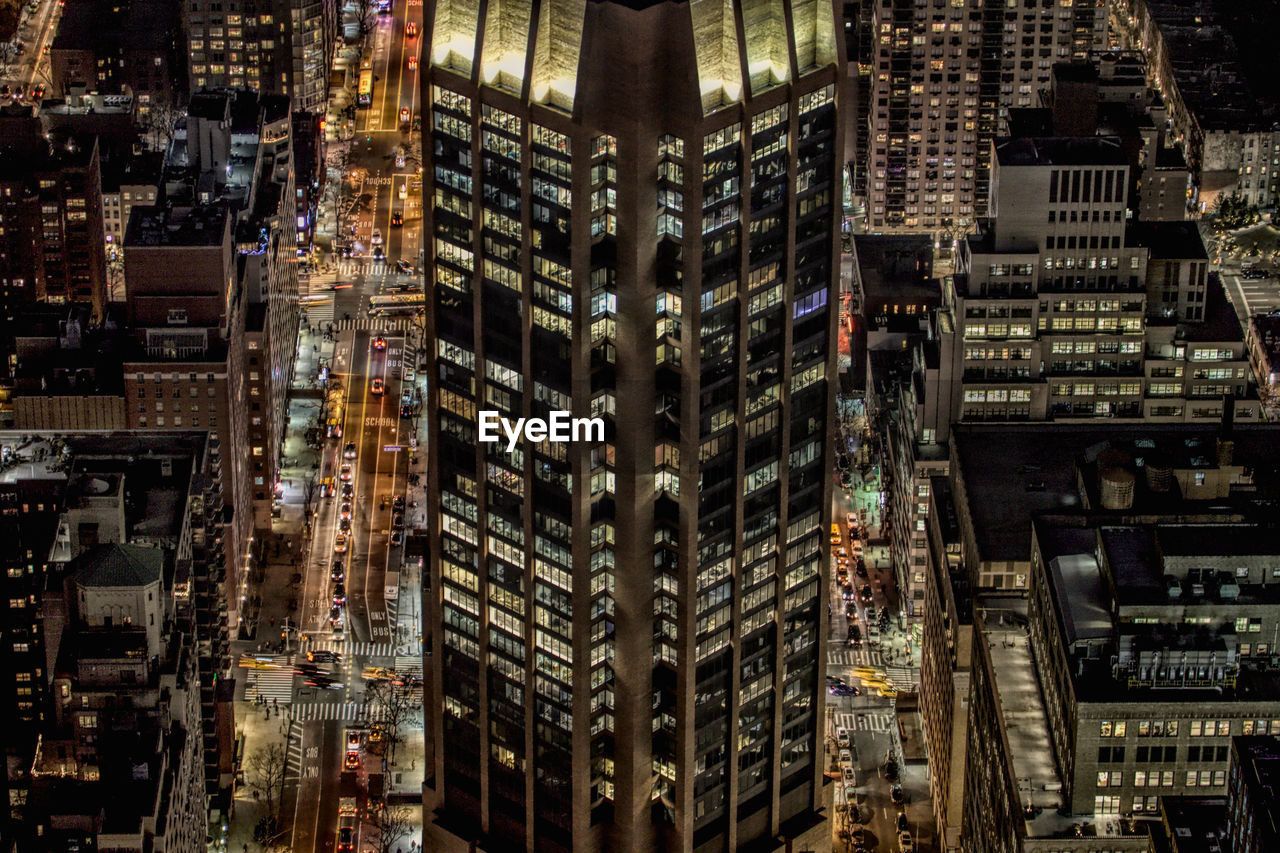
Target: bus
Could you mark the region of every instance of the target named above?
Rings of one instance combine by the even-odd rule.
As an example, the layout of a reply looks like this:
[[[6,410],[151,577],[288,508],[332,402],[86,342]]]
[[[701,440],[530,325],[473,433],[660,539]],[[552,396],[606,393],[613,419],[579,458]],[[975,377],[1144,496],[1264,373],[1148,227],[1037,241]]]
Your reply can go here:
[[[392,11],[392,0],[378,0],[378,14],[383,15],[390,14]]]
[[[357,96],[357,107],[362,109],[371,107],[373,80],[372,70],[366,69],[360,71]]]

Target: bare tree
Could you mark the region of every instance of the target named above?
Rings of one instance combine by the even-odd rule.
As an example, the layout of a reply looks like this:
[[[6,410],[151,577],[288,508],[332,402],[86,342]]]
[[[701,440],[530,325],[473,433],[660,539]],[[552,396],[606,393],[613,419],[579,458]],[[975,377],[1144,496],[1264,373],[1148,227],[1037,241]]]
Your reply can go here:
[[[392,853],[398,843],[413,831],[413,810],[405,806],[388,806],[373,811],[369,820],[375,831],[374,839],[376,853]]]
[[[247,762],[250,773],[248,784],[264,802],[267,810],[267,817],[274,823],[278,817],[283,797],[283,789],[287,771],[288,756],[284,744],[277,741],[252,754]]]
[[[399,730],[421,706],[421,701],[417,695],[416,688],[408,683],[397,684],[391,680],[381,680],[371,682],[365,693],[365,700],[378,713],[371,715],[382,721],[389,761],[394,763],[396,746],[401,740]]]
[[[162,101],[151,103],[145,107],[145,112],[140,117],[140,125],[144,133],[144,137],[152,151],[166,152],[173,137],[177,122],[187,114],[185,108]]]

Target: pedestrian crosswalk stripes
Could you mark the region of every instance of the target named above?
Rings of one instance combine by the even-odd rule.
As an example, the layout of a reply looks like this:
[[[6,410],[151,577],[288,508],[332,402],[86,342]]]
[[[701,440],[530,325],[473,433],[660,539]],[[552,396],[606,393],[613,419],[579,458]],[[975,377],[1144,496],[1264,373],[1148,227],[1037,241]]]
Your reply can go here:
[[[864,646],[851,648],[833,648],[828,651],[828,667],[850,667],[863,666],[882,667],[884,664],[882,652],[877,648]]]
[[[286,704],[292,702],[294,672],[287,656],[277,654],[270,659],[279,668],[259,670],[248,670],[246,681],[245,700],[254,701],[260,698],[268,702]]]
[[[335,321],[338,331],[357,330],[366,331],[377,330],[387,332],[406,332],[412,330],[415,324],[411,317],[377,317],[361,316],[354,318],[348,318]]]
[[[340,258],[337,265],[339,277],[347,277],[360,275],[373,276],[380,276],[386,274],[391,270],[385,258],[369,258],[360,257],[356,258]]]
[[[395,645],[388,642],[377,643],[371,642],[355,642],[324,640],[319,640],[307,643],[306,651],[322,650],[335,651],[346,657],[395,657]]]
[[[303,753],[302,740],[300,736],[301,728],[300,722],[290,720],[287,742],[287,773],[295,777],[300,774],[302,765]]]
[[[887,712],[840,712],[833,715],[836,727],[856,731],[867,731],[879,733],[884,733],[890,731],[894,724],[894,714]]]
[[[423,659],[419,656],[412,656],[396,655],[394,665],[394,669],[398,674],[403,675],[414,674],[418,676],[423,676]]]
[[[292,706],[290,713],[294,722],[325,721],[364,722],[381,720],[385,710],[377,706],[366,706],[362,703],[346,702],[316,702],[297,703]]]

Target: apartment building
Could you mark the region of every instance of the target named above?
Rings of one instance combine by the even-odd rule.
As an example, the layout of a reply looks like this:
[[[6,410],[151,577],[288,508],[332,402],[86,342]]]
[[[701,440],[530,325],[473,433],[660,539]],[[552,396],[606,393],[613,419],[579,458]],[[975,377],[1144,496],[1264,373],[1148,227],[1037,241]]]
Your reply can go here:
[[[0,153],[0,297],[4,303],[5,316],[12,320],[22,306],[35,302],[91,302],[96,317],[101,317],[105,307],[106,280],[101,180],[97,138],[46,139],[38,119],[30,115],[20,120],[27,130],[15,126],[5,131],[16,131]]]
[[[62,5],[55,35],[49,47],[51,87],[46,96],[50,98],[66,98],[88,93],[117,96],[130,95],[140,121],[146,122],[153,107],[175,106],[186,101],[186,65],[178,6],[161,0],[70,0]]]
[[[291,99],[295,109],[312,112],[324,110],[337,30],[338,4],[313,0],[235,0],[230,3],[196,0],[183,5],[183,21],[187,39],[189,76],[192,90],[250,89],[262,95],[282,95]]]
[[[1186,424],[1002,426],[957,425],[951,436],[951,476],[931,489],[928,607],[923,629],[921,703],[939,831],[950,848],[991,851],[1162,850],[1160,800],[1166,796],[1224,796],[1231,737],[1271,730],[1278,724],[1272,641],[1280,612],[1273,594],[1276,548],[1254,512],[1257,496],[1272,489],[1277,430],[1269,426],[1231,427],[1226,423],[1215,429]]]
[[[1250,386],[1243,336],[1216,276],[1208,271],[1202,247],[1186,250],[1185,273],[1169,274],[1149,282],[1148,267],[1152,253],[1168,254],[1166,243],[1176,237],[1168,228],[1130,229],[1127,224],[1128,165],[1118,139],[1099,137],[1002,139],[994,147],[992,219],[962,245],[952,291],[946,294],[955,330],[944,342],[952,347],[962,390],[953,420],[1033,420],[1073,418],[1142,418],[1148,420],[1213,420],[1222,416],[1224,399],[1232,399],[1236,419],[1257,419],[1260,407]],[[1158,303],[1148,300],[1149,287],[1159,295]]]
[[[1212,4],[1193,0],[1117,0],[1115,19],[1121,23],[1120,36],[1135,48],[1143,48],[1150,57],[1147,74],[1168,105],[1172,135],[1180,143],[1193,179],[1189,199],[1196,213],[1208,212],[1221,195],[1238,193],[1249,203],[1264,208],[1275,206],[1277,195],[1277,159],[1280,155],[1280,114],[1275,103],[1258,98],[1237,43],[1220,23]]]
[[[0,836],[25,851],[56,835],[65,845],[86,844],[100,832],[93,844],[119,849],[191,850],[205,836],[205,797],[229,786],[232,743],[221,734],[232,729],[229,705],[216,686],[231,675],[225,601],[220,478],[205,433],[171,433],[164,436],[98,432],[36,439],[17,433],[0,434],[4,510],[7,614],[4,683],[15,691],[4,700],[11,722],[3,737],[7,807]],[[132,776],[134,764],[148,768],[143,776]]]
[[[987,214],[991,143],[997,137],[1004,112],[1011,108],[1037,105],[1040,90],[1048,86],[1052,65],[1106,46],[1106,7],[1089,0],[1026,0],[1013,4],[971,0],[933,0],[924,4],[905,0],[865,0],[872,8],[872,56],[857,60],[870,66],[869,131],[863,156],[867,164],[868,229],[874,233],[903,230],[959,236]]]

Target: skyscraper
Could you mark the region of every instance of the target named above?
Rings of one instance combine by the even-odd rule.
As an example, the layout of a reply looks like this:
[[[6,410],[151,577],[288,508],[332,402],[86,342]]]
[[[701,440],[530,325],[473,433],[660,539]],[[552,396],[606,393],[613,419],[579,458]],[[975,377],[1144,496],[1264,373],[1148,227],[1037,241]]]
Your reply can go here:
[[[824,2],[554,2],[489,5],[438,1],[422,99],[431,112],[427,159],[427,353],[432,362],[429,515],[431,519],[431,685],[437,755],[428,774],[430,831],[531,850],[780,848],[830,838],[822,816],[823,580],[829,515],[835,319],[828,296],[835,267],[840,137],[835,86],[843,70],[834,7]],[[514,420],[562,411],[605,420],[601,441],[478,443],[481,410]]]

